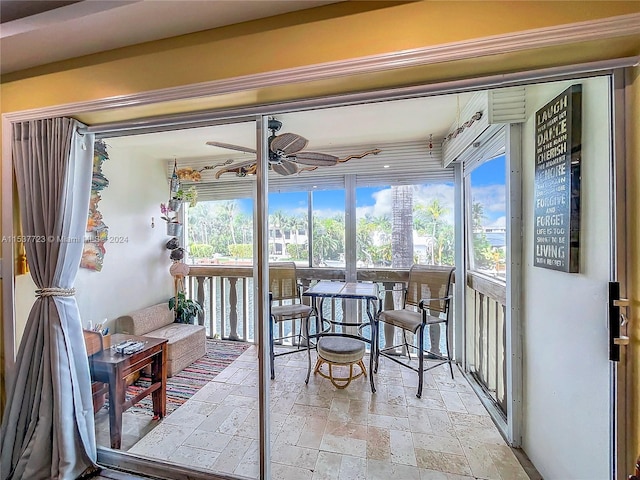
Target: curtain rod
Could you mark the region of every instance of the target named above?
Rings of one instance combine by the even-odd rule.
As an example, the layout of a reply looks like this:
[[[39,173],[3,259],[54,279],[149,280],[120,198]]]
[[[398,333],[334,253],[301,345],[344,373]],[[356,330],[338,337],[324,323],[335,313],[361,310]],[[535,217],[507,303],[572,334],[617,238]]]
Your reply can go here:
[[[99,124],[80,129],[79,133],[95,133],[97,138],[105,138],[158,132],[183,128],[193,128],[240,121],[252,121],[258,116],[336,106],[353,105],[384,100],[400,100],[414,98],[421,96],[449,94],[492,88],[503,88],[546,81],[556,81],[607,74],[618,68],[637,66],[640,62],[640,56],[621,58],[517,72],[429,84],[345,94],[236,108],[224,110],[210,110],[143,118],[111,123]]]

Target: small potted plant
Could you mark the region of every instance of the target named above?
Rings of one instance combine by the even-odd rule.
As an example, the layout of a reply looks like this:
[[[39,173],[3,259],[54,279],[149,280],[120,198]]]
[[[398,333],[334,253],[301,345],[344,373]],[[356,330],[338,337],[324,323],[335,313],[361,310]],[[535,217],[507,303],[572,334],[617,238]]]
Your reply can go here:
[[[161,203],[160,207],[162,215],[161,218],[167,222],[167,235],[178,237],[182,234],[182,225],[177,218],[177,214],[176,210],[172,209],[170,205],[166,205],[163,203]]]
[[[174,310],[175,314],[175,322],[189,324],[194,324],[198,315],[204,311],[201,306],[197,301],[186,298],[186,295],[182,292],[178,292],[176,296],[170,298],[168,304],[170,310]]]
[[[185,190],[181,188],[173,196],[172,200],[177,200],[180,202],[188,202],[190,207],[195,207],[197,203],[197,197],[198,193],[195,186],[191,186],[190,188]]]

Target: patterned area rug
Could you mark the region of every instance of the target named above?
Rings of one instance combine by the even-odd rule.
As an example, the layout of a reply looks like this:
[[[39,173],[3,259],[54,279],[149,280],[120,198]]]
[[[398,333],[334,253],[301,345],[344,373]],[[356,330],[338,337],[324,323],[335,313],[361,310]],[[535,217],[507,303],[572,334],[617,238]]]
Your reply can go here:
[[[173,376],[167,379],[167,407],[167,416],[185,402],[199,390],[240,356],[251,344],[241,342],[212,339],[207,339],[207,353],[201,358]],[[126,411],[153,416],[152,396],[149,395]],[[127,398],[132,397],[150,385],[150,379],[143,375],[127,389]]]

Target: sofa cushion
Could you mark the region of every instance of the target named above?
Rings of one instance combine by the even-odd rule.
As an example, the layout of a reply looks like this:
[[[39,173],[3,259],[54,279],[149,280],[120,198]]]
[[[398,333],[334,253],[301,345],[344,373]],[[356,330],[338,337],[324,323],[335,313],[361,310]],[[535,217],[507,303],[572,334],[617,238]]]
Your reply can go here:
[[[144,335],[148,333],[171,324],[174,322],[174,312],[168,308],[168,303],[161,303],[134,312],[124,316],[119,317],[116,321],[116,332],[133,335]]]
[[[166,338],[168,342],[167,350],[168,354],[168,358],[173,359],[181,357],[187,354],[191,350],[198,350],[206,344],[205,326],[185,324],[175,323],[147,333],[147,337]]]

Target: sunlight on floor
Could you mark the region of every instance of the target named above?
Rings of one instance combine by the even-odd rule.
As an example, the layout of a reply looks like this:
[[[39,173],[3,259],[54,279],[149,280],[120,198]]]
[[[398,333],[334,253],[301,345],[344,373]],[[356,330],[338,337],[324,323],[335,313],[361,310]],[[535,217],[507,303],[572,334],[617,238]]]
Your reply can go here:
[[[511,450],[506,444],[472,389],[458,370],[453,381],[444,366],[425,374],[425,388],[422,399],[416,399],[417,375],[383,358],[376,378],[377,394],[371,394],[367,377],[360,377],[344,390],[336,390],[328,380],[313,374],[308,386],[303,383],[308,369],[305,352],[276,358],[276,378],[271,385],[271,421],[272,477],[279,479],[374,479],[459,480],[477,478],[503,480],[525,480],[529,478]],[[258,479],[257,357],[255,348],[251,347],[211,382],[161,422],[151,421],[151,417],[125,413],[123,420],[123,449],[142,457],[158,459],[204,471],[240,475]],[[100,411],[97,417],[99,443],[106,444],[108,427],[107,412]]]

